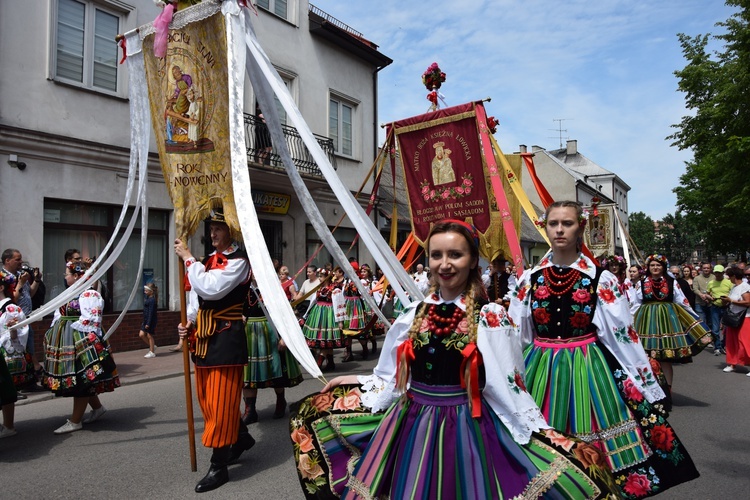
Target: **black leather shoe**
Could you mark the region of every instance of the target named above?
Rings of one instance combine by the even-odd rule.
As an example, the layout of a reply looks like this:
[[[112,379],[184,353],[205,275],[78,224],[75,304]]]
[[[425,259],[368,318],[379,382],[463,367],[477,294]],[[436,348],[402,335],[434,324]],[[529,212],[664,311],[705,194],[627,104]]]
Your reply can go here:
[[[195,492],[199,493],[211,491],[218,488],[228,482],[228,472],[226,466],[219,466],[212,464],[211,465],[208,472],[200,482],[198,482],[195,488]]]
[[[228,461],[230,464],[235,462],[241,456],[243,452],[248,450],[252,448],[255,444],[254,438],[248,433],[242,433],[239,437],[237,442],[230,447],[230,456]]]

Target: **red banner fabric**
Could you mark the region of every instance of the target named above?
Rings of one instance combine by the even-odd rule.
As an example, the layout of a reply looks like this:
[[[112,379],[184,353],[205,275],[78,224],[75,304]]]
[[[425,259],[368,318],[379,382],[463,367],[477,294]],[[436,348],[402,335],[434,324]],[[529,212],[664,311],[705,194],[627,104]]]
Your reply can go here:
[[[485,233],[490,227],[490,208],[484,176],[481,146],[479,142],[475,111],[472,102],[405,119],[391,124],[398,141],[408,194],[413,229],[416,238],[421,243],[426,240],[432,223],[448,218],[460,219],[472,223],[480,233]]]

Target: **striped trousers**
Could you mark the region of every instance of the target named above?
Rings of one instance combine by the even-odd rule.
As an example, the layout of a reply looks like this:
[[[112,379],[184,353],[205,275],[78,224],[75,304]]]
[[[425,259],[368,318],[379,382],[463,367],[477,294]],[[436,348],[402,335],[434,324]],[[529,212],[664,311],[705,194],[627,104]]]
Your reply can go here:
[[[240,422],[240,405],[243,382],[243,366],[207,367],[196,366],[195,372],[197,397],[205,421],[202,442],[205,447],[216,448],[232,445],[237,441]]]

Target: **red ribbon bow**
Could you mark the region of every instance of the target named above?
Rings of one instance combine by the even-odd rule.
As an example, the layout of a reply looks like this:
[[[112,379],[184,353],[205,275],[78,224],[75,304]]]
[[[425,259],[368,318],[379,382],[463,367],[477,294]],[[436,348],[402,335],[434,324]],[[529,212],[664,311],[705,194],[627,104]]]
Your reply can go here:
[[[481,354],[476,343],[469,343],[462,351],[464,359],[461,365],[460,374],[460,379],[462,388],[466,388],[465,370],[468,362],[470,365],[470,375],[472,380],[471,395],[470,393],[471,402],[472,418],[479,418],[481,415],[481,403],[479,387],[479,366],[481,362]]]
[[[409,367],[415,358],[412,339],[408,339],[398,347],[397,354],[397,365],[396,382],[400,381],[403,375],[405,382],[408,377],[409,373]],[[403,355],[406,362],[406,373],[400,373],[401,369],[401,365],[400,361]]]

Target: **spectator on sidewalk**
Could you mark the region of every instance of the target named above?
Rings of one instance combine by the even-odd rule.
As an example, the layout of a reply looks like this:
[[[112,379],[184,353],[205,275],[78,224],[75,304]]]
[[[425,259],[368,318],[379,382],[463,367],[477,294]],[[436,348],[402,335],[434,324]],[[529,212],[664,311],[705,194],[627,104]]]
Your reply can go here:
[[[152,358],[156,357],[154,335],[156,330],[157,320],[157,287],[155,283],[151,282],[144,286],[144,292],[145,296],[143,310],[143,321],[139,332],[139,336],[149,348],[149,352],[143,358]]]
[[[721,297],[729,295],[733,285],[724,275],[725,269],[723,265],[718,264],[713,267],[713,278],[707,285],[707,291],[711,298],[710,319],[710,324],[714,339],[714,355],[718,356],[726,353],[724,349],[721,328],[721,319],[726,307]]]

